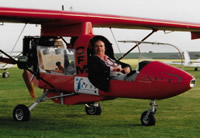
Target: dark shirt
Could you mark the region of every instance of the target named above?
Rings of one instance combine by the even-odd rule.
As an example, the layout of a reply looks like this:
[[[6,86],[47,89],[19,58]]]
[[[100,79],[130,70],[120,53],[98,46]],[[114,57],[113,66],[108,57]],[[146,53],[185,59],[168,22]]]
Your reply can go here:
[[[104,61],[97,56],[91,56],[90,58],[89,56],[88,63],[88,77],[92,84],[96,87],[104,91],[108,91],[109,90],[110,76],[110,67],[106,65]],[[129,67],[130,67],[131,70],[130,64],[129,66],[128,64],[122,62],[118,62],[114,59],[111,60],[113,60],[118,64],[122,66],[122,68]]]

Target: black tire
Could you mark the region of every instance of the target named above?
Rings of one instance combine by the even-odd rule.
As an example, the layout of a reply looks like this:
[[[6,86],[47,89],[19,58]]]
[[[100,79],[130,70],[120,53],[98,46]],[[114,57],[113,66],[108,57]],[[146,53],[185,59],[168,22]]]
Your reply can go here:
[[[9,72],[3,72],[2,77],[4,78],[8,78],[9,76]]]
[[[13,117],[15,121],[29,121],[30,119],[30,112],[28,108],[29,107],[24,106],[26,105],[21,104],[19,105],[18,105],[14,108],[13,113]]]
[[[87,115],[100,115],[102,111],[101,106],[99,103],[98,106],[95,106],[93,104],[88,104],[88,106],[85,106],[85,110]],[[89,106],[89,107],[88,107]]]
[[[154,126],[156,122],[156,119],[154,113],[151,112],[148,116],[146,119],[146,117],[147,111],[146,111],[142,113],[141,117],[141,121],[142,125],[147,126]]]

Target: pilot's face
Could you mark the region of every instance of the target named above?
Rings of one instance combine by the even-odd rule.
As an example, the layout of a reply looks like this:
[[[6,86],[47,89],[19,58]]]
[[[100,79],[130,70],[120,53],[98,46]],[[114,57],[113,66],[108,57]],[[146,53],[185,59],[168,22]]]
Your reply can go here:
[[[94,50],[96,55],[105,55],[105,45],[103,41],[100,40],[98,41],[94,44]]]

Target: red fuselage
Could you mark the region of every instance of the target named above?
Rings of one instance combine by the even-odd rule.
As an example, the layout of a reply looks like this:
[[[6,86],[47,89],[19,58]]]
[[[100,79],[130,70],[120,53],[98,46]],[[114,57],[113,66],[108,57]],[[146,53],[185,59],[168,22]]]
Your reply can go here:
[[[105,92],[101,90],[98,90],[98,94],[78,93],[75,95],[63,98],[64,103],[69,105],[73,104],[82,103],[94,102],[102,100],[111,99],[119,97],[131,98],[146,99],[163,99],[175,96],[188,90],[193,86],[194,86],[195,80],[191,75],[184,71],[163,63],[156,61],[152,61],[144,67],[139,71],[135,81],[131,81],[111,80],[110,81],[109,91]],[[64,93],[71,93],[76,92],[75,87],[75,81],[76,77],[83,77],[87,78],[88,76],[87,67],[88,61],[88,55],[87,50],[90,46],[89,40],[94,36],[90,34],[86,35],[81,35],[76,41],[74,48],[76,52],[75,52],[76,76],[68,75],[58,75],[46,73],[40,73],[41,77],[47,81],[58,89]],[[33,82],[39,87],[45,89],[53,89],[50,87],[42,81],[35,78]],[[54,91],[48,94],[49,97],[54,96],[60,95],[60,93]],[[91,29],[90,23],[85,25],[85,30]],[[57,103],[61,103],[61,99],[60,98],[52,100]]]
[[[168,65],[157,61],[154,61],[145,66],[138,74],[136,80],[132,82],[129,81],[113,80],[110,81],[110,87],[108,92],[106,92],[99,90],[99,95],[80,94],[70,97],[64,98],[64,104],[74,104],[88,102],[88,101],[93,102],[106,99],[121,97],[129,98],[148,99],[163,99],[175,96],[184,92],[191,88],[191,84],[194,79],[191,75],[184,71]],[[45,74],[41,74],[42,77],[57,88],[65,93],[74,92],[74,82],[75,76],[56,75],[48,74],[43,73]],[[50,89],[50,87],[45,84],[41,81],[37,81],[37,85],[42,88]],[[49,96],[61,95],[55,92],[48,95]],[[54,101],[60,104],[60,99]]]

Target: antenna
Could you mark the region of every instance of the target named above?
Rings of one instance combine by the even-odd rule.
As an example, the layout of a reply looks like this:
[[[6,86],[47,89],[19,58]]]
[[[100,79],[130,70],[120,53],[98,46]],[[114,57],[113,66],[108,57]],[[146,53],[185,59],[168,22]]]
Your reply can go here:
[[[64,5],[62,5],[62,11],[64,11]]]
[[[72,11],[73,11],[73,6],[70,6],[69,10]]]

